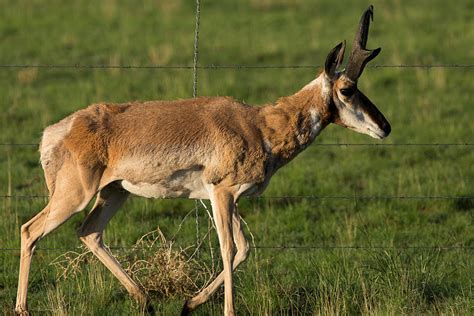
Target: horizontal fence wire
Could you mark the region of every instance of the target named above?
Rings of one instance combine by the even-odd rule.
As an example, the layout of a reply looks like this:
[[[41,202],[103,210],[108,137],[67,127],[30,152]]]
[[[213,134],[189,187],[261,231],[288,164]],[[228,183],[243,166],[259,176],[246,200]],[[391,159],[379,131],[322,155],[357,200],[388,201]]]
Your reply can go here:
[[[249,197],[243,197],[252,200],[283,200],[281,199],[290,200],[306,199],[311,200],[336,199],[343,200],[469,200],[474,199],[474,196],[469,195],[461,196],[382,196],[358,195],[336,196],[327,196],[305,195],[297,195],[293,196],[271,196]],[[0,198],[5,199],[42,199],[49,197],[46,195],[0,195]],[[177,199],[175,198],[168,198],[158,198],[158,200],[164,200]],[[132,197],[142,198],[138,196],[134,196]]]
[[[451,200],[462,199],[460,200],[469,199],[474,199],[474,196],[365,196],[361,195],[347,196],[325,196],[303,195],[298,196],[279,196],[257,197],[253,199],[266,199],[270,200],[275,199],[313,199],[317,200],[322,199],[334,199],[353,200],[357,199],[368,200],[375,200],[379,199],[384,200],[391,200],[395,199],[404,200],[425,200],[429,199],[434,200]]]
[[[137,69],[181,69],[185,70],[202,69],[214,70],[225,69],[316,69],[323,68],[325,65],[261,65],[239,64],[219,64],[197,65],[198,66],[190,65],[119,65],[97,64],[83,64],[77,63],[75,64],[0,64],[0,68],[32,68],[55,69]],[[366,66],[366,68],[397,68],[401,69],[422,68],[426,69],[437,68],[451,68],[470,69],[474,68],[474,64],[375,64]]]
[[[137,65],[83,64],[79,63],[61,64],[0,64],[0,69],[22,69],[27,68],[50,69],[72,69],[77,70],[100,69],[148,69],[193,70],[193,97],[197,94],[197,70],[219,70],[232,69],[236,70],[255,69],[320,69],[325,65],[260,65],[238,64],[217,64],[197,65],[198,54],[197,45],[199,26],[199,1],[197,1],[196,22],[194,49],[194,65]],[[287,250],[401,250],[474,250],[471,246],[363,246],[349,245],[345,246],[327,245],[258,245],[249,247],[253,249]],[[302,195],[298,196],[271,196],[254,198],[255,200],[302,199],[309,199],[318,200],[322,199],[363,200],[465,200],[474,199],[474,196],[356,196],[325,196]],[[474,146],[474,143],[462,143],[409,143],[387,144],[361,143],[326,143],[314,144],[318,146],[363,146],[384,147],[419,146],[441,147],[448,146]],[[428,69],[441,68],[464,69],[474,69],[474,64],[374,64],[366,67],[377,69],[389,68],[406,69]],[[0,195],[1,199],[43,199],[49,197],[42,195]],[[39,143],[0,143],[0,146],[9,147],[37,147]],[[37,250],[49,252],[58,251],[68,251],[72,248],[38,248]],[[116,250],[135,250],[140,248],[134,247],[115,247],[109,249]],[[0,248],[0,252],[13,251],[20,251],[20,248]],[[78,251],[84,248],[73,248]],[[168,247],[156,247],[152,248],[168,248]]]
[[[461,142],[459,143],[386,143],[388,144],[380,143],[316,143],[312,146],[349,146],[347,147],[356,146],[389,147],[419,146],[420,147],[437,147],[464,146],[468,147],[470,146],[474,146],[474,143]],[[35,147],[39,146],[39,143],[0,143],[0,146],[5,147]]]
[[[430,246],[363,246],[349,245],[345,246],[343,245],[339,246],[333,245],[258,245],[254,246],[250,246],[250,249],[289,250],[470,250],[474,250],[474,246],[436,246],[438,245]],[[113,246],[108,248],[115,251],[136,250],[163,249],[169,249],[169,246],[134,247],[133,246],[125,247]],[[36,248],[35,251],[53,252],[74,251],[84,251],[84,247],[72,247],[68,248],[64,247],[53,247],[49,248]],[[0,252],[5,252],[9,251],[13,252],[20,251],[20,248],[0,248]],[[186,246],[182,246],[172,245],[176,248],[185,250]],[[210,249],[217,250],[220,248],[214,247]]]

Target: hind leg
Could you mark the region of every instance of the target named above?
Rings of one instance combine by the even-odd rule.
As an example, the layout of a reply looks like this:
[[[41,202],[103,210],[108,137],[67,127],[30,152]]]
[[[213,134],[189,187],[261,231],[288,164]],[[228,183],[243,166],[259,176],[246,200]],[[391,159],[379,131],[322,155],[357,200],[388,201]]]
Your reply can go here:
[[[49,203],[45,208],[28,222],[21,227],[21,248],[20,263],[19,278],[15,311],[18,314],[23,315],[27,315],[28,311],[26,303],[27,297],[27,290],[29,273],[32,255],[37,242],[43,235],[43,228],[50,210]]]
[[[122,190],[114,184],[110,184],[100,191],[96,203],[80,229],[78,233],[81,240],[113,274],[123,285],[131,295],[141,303],[147,303],[147,296],[137,283],[125,272],[119,263],[112,255],[109,250],[105,248],[102,235],[105,228],[108,223],[128,197],[129,193]]]
[[[68,169],[59,171],[58,176],[62,173],[64,177],[59,178],[56,189],[46,207],[39,213],[21,227],[21,249],[19,279],[16,305],[15,309],[16,313],[23,315],[28,315],[27,302],[27,295],[28,279],[33,252],[38,240],[46,235],[62,224],[74,214],[85,208],[87,204],[93,196],[95,192],[89,192],[83,189],[81,182],[76,177],[70,177],[75,173]]]

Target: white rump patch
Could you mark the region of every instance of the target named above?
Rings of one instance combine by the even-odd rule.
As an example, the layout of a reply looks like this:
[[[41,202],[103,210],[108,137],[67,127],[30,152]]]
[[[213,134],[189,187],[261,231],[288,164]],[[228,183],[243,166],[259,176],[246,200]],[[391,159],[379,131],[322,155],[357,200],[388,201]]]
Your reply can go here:
[[[40,151],[42,165],[47,164],[51,157],[51,154],[54,148],[58,146],[59,144],[69,133],[73,124],[73,116],[68,116],[59,122],[48,127],[44,130],[41,142]]]

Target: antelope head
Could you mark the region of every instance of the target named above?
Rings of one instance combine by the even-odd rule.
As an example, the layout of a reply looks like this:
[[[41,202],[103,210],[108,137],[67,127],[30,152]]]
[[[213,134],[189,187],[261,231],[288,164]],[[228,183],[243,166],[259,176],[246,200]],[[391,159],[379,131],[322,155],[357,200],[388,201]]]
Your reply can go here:
[[[332,121],[337,124],[378,139],[384,138],[388,136],[391,130],[390,125],[383,115],[371,101],[358,89],[357,84],[358,80],[362,73],[366,64],[380,53],[381,49],[369,50],[366,47],[370,21],[373,17],[373,6],[369,6],[363,14],[357,31],[354,40],[350,56],[345,70],[341,71],[337,71],[343,61],[345,48],[345,42],[341,43],[332,49],[327,58],[325,65],[325,73],[332,89],[330,102],[333,109],[333,116]]]

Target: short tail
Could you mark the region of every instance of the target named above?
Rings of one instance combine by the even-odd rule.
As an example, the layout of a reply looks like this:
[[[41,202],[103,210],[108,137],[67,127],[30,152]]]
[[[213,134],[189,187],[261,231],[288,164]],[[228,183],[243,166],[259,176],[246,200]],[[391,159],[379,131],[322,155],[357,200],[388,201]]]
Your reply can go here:
[[[51,196],[55,188],[56,176],[62,165],[68,153],[63,144],[63,140],[70,131],[72,125],[73,117],[69,116],[59,122],[48,127],[44,130],[39,149],[40,155],[40,160],[45,176],[46,183],[48,188],[49,194]]]

